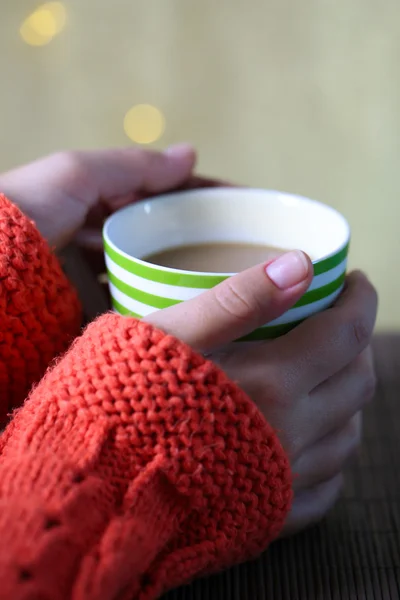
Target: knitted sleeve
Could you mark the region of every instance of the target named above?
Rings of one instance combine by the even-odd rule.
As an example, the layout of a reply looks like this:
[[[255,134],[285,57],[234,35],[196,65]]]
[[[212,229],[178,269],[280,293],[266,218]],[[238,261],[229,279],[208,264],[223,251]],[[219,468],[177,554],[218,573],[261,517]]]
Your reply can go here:
[[[0,587],[2,600],[38,599],[43,600],[149,600],[193,578],[257,555],[278,535],[291,503],[290,466],[275,434],[251,400],[215,366],[181,342],[142,322],[108,313],[90,325],[62,359],[46,374],[5,432],[0,460]]]
[[[40,380],[52,359],[67,348],[72,339],[78,334],[81,323],[81,314],[77,296],[65,276],[56,258],[52,253],[32,222],[23,215],[20,210],[0,194],[0,429],[13,408],[21,404],[34,383]]]

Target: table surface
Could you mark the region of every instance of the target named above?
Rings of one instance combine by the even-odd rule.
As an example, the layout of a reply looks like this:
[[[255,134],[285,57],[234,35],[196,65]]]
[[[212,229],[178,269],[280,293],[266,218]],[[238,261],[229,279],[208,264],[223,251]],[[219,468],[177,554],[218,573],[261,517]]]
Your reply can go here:
[[[400,600],[400,335],[378,335],[374,342],[376,366],[379,381],[376,397],[366,410],[364,421],[364,440],[357,459],[347,473],[344,491],[337,505],[321,524],[293,538],[276,543],[256,561],[239,566],[216,576],[194,582],[191,586],[166,594],[165,600]]]

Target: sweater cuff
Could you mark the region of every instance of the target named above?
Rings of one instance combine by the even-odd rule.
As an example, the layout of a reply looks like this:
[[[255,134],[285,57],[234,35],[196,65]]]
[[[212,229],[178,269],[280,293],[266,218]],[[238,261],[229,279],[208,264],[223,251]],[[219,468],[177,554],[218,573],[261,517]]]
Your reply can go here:
[[[89,326],[60,362],[44,378],[14,420],[6,436],[0,463],[0,588],[4,590],[8,572],[19,573],[15,585],[31,586],[35,594],[48,589],[50,577],[53,597],[93,600],[115,597],[148,599],[200,575],[258,555],[279,533],[289,509],[292,495],[289,463],[275,433],[249,398],[215,365],[178,340],[142,322],[108,313]],[[5,599],[19,598],[17,586]],[[21,581],[22,573],[29,573],[29,580]],[[64,560],[55,558],[60,551]]]
[[[55,356],[65,351],[75,336],[79,333],[81,322],[81,312],[79,302],[76,294],[63,272],[55,256],[32,222],[0,192],[0,319],[1,327],[0,340],[0,378],[1,386],[0,409],[0,427],[4,424],[10,412],[24,401],[33,384],[38,382]]]

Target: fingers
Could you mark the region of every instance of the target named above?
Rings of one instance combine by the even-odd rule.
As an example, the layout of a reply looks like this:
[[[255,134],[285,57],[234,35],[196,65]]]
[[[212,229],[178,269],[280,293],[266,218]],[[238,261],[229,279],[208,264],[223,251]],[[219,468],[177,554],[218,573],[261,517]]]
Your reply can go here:
[[[376,387],[376,378],[372,355],[372,349],[368,347],[346,367],[315,389],[310,396],[310,402],[314,410],[316,426],[319,435],[325,435],[347,422],[354,414],[363,409],[373,397]]]
[[[149,315],[146,320],[181,339],[196,349],[207,350],[218,348],[248,333],[285,312],[305,293],[312,279],[312,268],[310,260],[301,251],[291,251],[265,264],[258,265],[224,281],[223,283],[193,299],[180,304]]]
[[[172,147],[164,152],[145,151],[137,148],[128,148],[83,152],[61,152],[16,169],[2,176],[1,181],[2,189],[29,217],[34,219],[41,232],[50,243],[60,247],[67,243],[82,226],[92,210],[95,228],[111,212],[120,206],[121,199],[124,203],[132,202],[146,194],[158,193],[182,186],[190,177],[197,157],[192,147],[185,145]]]
[[[377,308],[377,295],[375,289],[364,275],[359,272],[355,272],[348,276],[346,289],[333,307],[309,319],[281,338],[274,342],[273,355],[272,360],[279,361],[280,366],[286,365],[292,379],[296,382],[297,390],[302,390],[306,393],[342,369],[348,364],[369,344],[375,323]]]
[[[327,436],[343,428],[352,417],[366,406],[372,397],[375,387],[375,376],[370,355],[370,349],[366,350],[349,365],[334,377],[322,384],[310,394],[300,398],[296,396],[295,402],[287,402],[283,416],[285,423],[280,424],[282,442],[292,461],[296,461],[310,447]]]
[[[296,389],[296,384],[287,373],[287,365],[283,365],[280,371],[276,364],[271,366],[264,355],[258,355],[248,347],[241,357],[235,349],[225,354],[220,361],[225,372],[236,380],[254,401],[278,433],[282,444],[293,465],[308,448],[334,432],[342,429],[353,416],[365,407],[372,397],[375,390],[376,380],[371,350],[369,346],[345,368],[309,393],[303,394]],[[274,341],[271,345],[271,357],[273,354]]]
[[[192,147],[187,145],[179,145],[170,148],[164,152],[146,151],[132,147],[85,152],[60,153],[43,160],[43,167],[51,168],[53,173],[57,173],[58,184],[65,190],[70,190],[71,196],[78,197],[89,210],[100,198],[113,200],[117,197],[124,196],[140,191],[152,193],[166,191],[182,185],[190,176],[196,160],[196,156]]]
[[[331,480],[309,489],[300,492],[296,495],[290,512],[280,536],[282,538],[292,535],[310,526],[319,522],[334,505],[340,495],[343,485],[343,474],[339,474]]]
[[[297,461],[293,464],[292,469],[294,476],[294,488],[295,492],[313,487],[322,483],[330,480],[340,473],[357,450],[361,441],[362,419],[362,413],[358,412],[341,428],[326,436],[303,452]]]

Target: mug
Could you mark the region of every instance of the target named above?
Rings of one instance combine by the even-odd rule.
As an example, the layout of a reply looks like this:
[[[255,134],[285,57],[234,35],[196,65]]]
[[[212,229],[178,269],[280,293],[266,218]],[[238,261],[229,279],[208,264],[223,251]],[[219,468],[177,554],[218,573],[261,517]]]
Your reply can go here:
[[[350,229],[347,221],[340,213],[331,207],[304,197],[276,191],[247,188],[211,188],[170,193],[130,205],[114,213],[105,223],[103,231],[105,255],[112,304],[115,312],[140,318],[153,312],[187,300],[213,287],[235,273],[195,272],[151,264],[142,258],[172,247],[208,243],[243,243],[262,244],[288,249],[301,249],[309,255],[313,263],[314,275],[309,289],[289,311],[241,339],[248,341],[259,341],[274,338],[284,334],[305,319],[327,308],[336,300],[344,285],[350,237]]]

